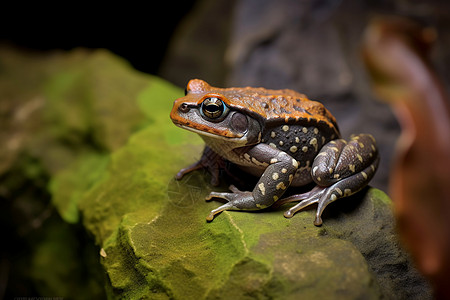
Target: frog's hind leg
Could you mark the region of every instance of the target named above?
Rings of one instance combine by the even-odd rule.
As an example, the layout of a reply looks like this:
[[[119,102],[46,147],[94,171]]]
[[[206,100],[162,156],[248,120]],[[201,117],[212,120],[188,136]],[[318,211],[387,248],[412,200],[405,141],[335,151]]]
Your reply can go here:
[[[285,212],[285,217],[290,218],[297,212],[305,207],[314,203],[318,203],[314,224],[318,226],[322,224],[321,216],[327,205],[341,198],[347,197],[354,194],[364,188],[372,178],[375,172],[379,162],[379,158],[374,140],[370,135],[362,135],[353,136],[349,142],[341,139],[332,141],[325,145],[317,156],[312,166],[311,176],[318,185],[318,186],[306,194],[295,195],[279,200],[283,203],[298,201],[302,201]]]
[[[345,178],[328,187],[322,187],[318,186],[309,192],[304,194],[294,195],[280,201],[284,203],[299,201],[302,201],[288,210],[283,214],[287,218],[291,218],[295,213],[308,206],[315,203],[318,203],[314,224],[319,227],[322,223],[322,214],[327,205],[337,200],[337,199],[347,197],[354,194],[367,185],[374,173],[374,167],[370,166],[361,172],[351,177]]]

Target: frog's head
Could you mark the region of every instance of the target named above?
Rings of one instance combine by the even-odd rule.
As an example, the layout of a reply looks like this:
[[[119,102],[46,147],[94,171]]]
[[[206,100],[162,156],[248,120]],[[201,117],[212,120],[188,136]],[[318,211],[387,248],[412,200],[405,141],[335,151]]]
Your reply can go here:
[[[229,140],[242,146],[260,142],[261,134],[261,127],[258,121],[242,110],[232,104],[232,99],[226,96],[226,89],[212,87],[204,81],[196,79],[190,80],[186,88],[186,92],[184,97],[175,100],[170,116],[174,124],[180,127],[210,138]]]

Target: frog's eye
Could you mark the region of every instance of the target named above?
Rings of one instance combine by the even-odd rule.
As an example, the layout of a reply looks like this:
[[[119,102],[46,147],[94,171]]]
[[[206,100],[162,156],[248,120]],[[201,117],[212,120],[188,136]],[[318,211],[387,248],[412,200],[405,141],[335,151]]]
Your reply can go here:
[[[202,102],[201,107],[201,111],[203,115],[210,119],[217,119],[225,115],[226,111],[227,111],[227,107],[223,102],[222,100],[216,97],[208,97]]]

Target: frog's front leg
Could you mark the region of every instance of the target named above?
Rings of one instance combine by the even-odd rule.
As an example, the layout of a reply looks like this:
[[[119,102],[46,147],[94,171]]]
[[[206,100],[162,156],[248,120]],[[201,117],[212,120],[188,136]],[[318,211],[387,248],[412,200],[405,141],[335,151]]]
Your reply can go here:
[[[312,177],[318,186],[306,194],[294,195],[280,201],[281,204],[296,201],[302,201],[285,212],[285,217],[290,218],[299,210],[314,203],[318,203],[318,207],[314,224],[318,226],[322,224],[321,216],[326,206],[337,199],[349,196],[359,191],[366,186],[373,176],[378,166],[379,158],[374,138],[370,135],[367,134],[353,135],[348,143],[342,139],[332,141],[325,145],[316,157],[313,163],[311,173]]]
[[[227,203],[211,211],[207,218],[208,221],[212,221],[216,215],[225,210],[259,210],[270,206],[282,196],[291,183],[298,166],[298,162],[286,153],[282,151],[273,148],[265,144],[258,144],[240,154],[242,158],[249,162],[253,163],[255,167],[266,167],[258,182],[252,192],[248,191],[240,191],[233,186],[229,187],[232,193],[221,193],[213,192],[205,199],[210,200],[214,198],[226,199]]]
[[[206,169],[211,175],[211,183],[214,187],[219,185],[219,173],[221,169],[226,169],[225,163],[224,159],[207,146],[205,146],[200,160],[193,164],[187,167],[182,169],[177,173],[175,177],[177,180],[181,180],[185,175],[199,169]]]

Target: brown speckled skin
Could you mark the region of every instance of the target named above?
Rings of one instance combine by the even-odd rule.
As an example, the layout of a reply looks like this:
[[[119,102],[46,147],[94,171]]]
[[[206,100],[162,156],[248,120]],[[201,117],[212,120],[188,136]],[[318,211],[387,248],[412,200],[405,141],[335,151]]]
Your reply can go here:
[[[352,137],[349,142],[342,140],[335,119],[331,114],[320,102],[310,100],[304,95],[291,90],[275,90],[248,87],[242,88],[215,88],[201,80],[196,79],[189,82],[186,89],[186,96],[176,100],[170,116],[173,122],[178,126],[197,133],[203,138],[206,144],[205,153],[211,158],[211,150],[221,160],[233,162],[244,171],[261,178],[252,192],[242,192],[230,186],[232,193],[211,193],[207,199],[220,198],[227,200],[227,203],[212,211],[207,220],[212,221],[215,215],[225,210],[256,210],[268,207],[275,203],[282,204],[293,201],[302,201],[284,213],[286,217],[292,217],[295,212],[313,203],[319,203],[315,223],[320,226],[322,212],[329,203],[355,193],[367,185],[375,172],[379,158],[373,137],[363,134]],[[181,179],[183,175],[199,168],[207,168],[213,175],[213,182],[218,182],[217,171],[211,170],[211,165],[217,162],[209,163],[205,154],[199,162],[177,173],[177,179]],[[302,186],[314,181],[318,187],[306,194],[296,195],[284,199],[280,199],[289,186]]]
[[[288,89],[276,90],[261,88],[246,87],[242,88],[221,88],[213,87],[201,80],[195,79],[189,82],[186,89],[186,96],[175,101],[174,106],[178,106],[182,103],[187,103],[193,105],[198,105],[207,97],[213,95],[220,95],[225,103],[231,107],[245,112],[261,120],[268,127],[277,125],[281,123],[297,123],[302,121],[306,121],[305,125],[313,121],[321,124],[321,126],[327,126],[334,132],[336,136],[339,136],[339,130],[335,118],[320,102],[309,100],[306,95]],[[183,124],[186,120],[182,118],[173,110],[170,118],[176,123]],[[213,132],[213,128],[206,126],[196,128],[202,131]],[[221,135],[233,136],[232,132],[222,132]]]

